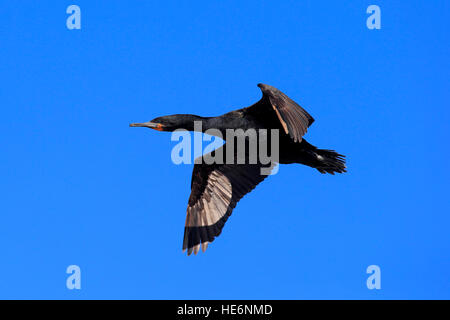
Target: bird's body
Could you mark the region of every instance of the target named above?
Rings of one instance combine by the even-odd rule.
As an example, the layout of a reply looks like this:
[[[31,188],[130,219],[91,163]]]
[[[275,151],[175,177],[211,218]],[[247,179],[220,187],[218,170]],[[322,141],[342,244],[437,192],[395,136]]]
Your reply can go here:
[[[312,145],[302,138],[314,120],[305,110],[276,88],[267,85],[259,84],[263,94],[262,99],[251,106],[230,112],[218,117],[202,117],[194,115],[175,115],[157,118],[147,123],[130,125],[148,127],[162,131],[172,131],[182,128],[192,131],[199,130],[194,124],[195,120],[201,124],[200,129],[203,133],[214,128],[226,141],[224,146],[203,157],[214,156],[220,153],[224,154],[223,160],[231,153],[231,158],[238,159],[236,148],[232,146],[236,142],[227,140],[227,129],[255,130],[258,139],[262,139],[258,131],[262,129],[267,130],[276,129],[279,133],[278,143],[279,151],[277,162],[281,164],[299,163],[315,168],[320,172],[333,174],[345,172],[345,162],[343,156],[332,150],[319,149]],[[247,138],[246,143],[244,163],[235,161],[234,163],[225,162],[208,164],[207,160],[194,164],[191,186],[191,193],[188,204],[183,250],[187,250],[189,254],[193,252],[197,253],[200,247],[204,250],[220,233],[226,221],[239,200],[268,176],[261,174],[261,168],[273,167],[274,164],[263,163],[258,157],[256,162],[249,161],[251,155]],[[268,151],[272,142],[268,139]]]

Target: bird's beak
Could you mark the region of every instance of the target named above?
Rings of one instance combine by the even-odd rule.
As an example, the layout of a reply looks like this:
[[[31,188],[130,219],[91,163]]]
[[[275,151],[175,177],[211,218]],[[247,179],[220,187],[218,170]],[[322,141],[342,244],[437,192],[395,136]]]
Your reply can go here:
[[[163,125],[159,123],[147,122],[143,123],[133,123],[128,126],[133,127],[145,127],[160,131],[163,131]]]

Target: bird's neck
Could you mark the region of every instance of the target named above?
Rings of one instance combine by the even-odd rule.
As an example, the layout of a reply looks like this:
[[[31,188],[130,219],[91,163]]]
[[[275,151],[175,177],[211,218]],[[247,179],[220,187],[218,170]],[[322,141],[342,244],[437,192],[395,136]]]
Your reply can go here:
[[[203,117],[195,115],[184,115],[184,118],[182,122],[184,124],[180,126],[180,129],[184,129],[189,131],[204,132],[211,127],[211,119],[213,118],[207,117]]]
[[[233,128],[244,128],[243,118],[239,116],[236,112],[231,112],[224,115],[217,117],[203,117],[195,115],[182,115],[182,119],[178,128],[183,129],[190,131],[200,132],[209,134],[217,136],[224,135],[226,129]]]
[[[223,128],[223,124],[218,117],[198,117],[193,123],[194,127],[193,125],[192,131],[205,133],[207,131],[216,130],[220,130],[220,132]]]

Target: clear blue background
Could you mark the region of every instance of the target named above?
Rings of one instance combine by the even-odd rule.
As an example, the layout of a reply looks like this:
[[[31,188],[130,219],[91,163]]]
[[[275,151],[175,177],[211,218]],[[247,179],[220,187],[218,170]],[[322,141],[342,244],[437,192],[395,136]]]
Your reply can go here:
[[[450,298],[449,179],[449,36],[450,6],[448,1],[158,1],[76,1],[2,1],[0,26],[0,141],[1,149],[0,298],[117,298],[204,299],[208,298],[289,299],[336,298],[341,299]],[[204,254],[186,257],[181,248],[192,165],[175,166],[170,159],[170,134],[127,127],[130,122],[146,121],[165,114],[186,113],[213,116],[252,104],[260,98],[259,82],[277,86],[306,108],[317,119],[305,138],[321,148],[332,148],[348,156],[348,173],[336,176],[318,174],[316,170],[298,165],[284,166],[240,202],[221,235]],[[82,290],[66,290],[66,268],[73,263],[82,269]],[[81,7],[82,30],[66,29],[66,6],[75,3]],[[382,30],[368,30],[366,9],[371,3],[381,6]],[[366,267],[373,264],[381,266],[381,290],[366,289]]]

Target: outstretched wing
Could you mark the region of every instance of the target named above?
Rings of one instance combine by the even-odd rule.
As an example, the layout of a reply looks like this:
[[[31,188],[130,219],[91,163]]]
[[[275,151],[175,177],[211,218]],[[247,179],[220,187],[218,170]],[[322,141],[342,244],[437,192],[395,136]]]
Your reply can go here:
[[[271,86],[263,84],[258,84],[258,86],[261,90],[263,94],[263,98],[256,104],[250,108],[272,107],[275,112],[286,134],[288,134],[295,142],[299,142],[302,140],[302,136],[306,133],[308,128],[314,121],[313,117],[299,105],[279,90]]]
[[[255,188],[255,186],[265,179],[267,175],[261,175],[261,170],[264,166],[257,164],[207,164],[203,162],[202,164],[195,164],[193,170],[191,186],[191,192],[188,203],[187,214],[184,233],[183,248],[183,253],[186,249],[189,256],[193,251],[196,255],[201,245],[203,251],[205,251],[209,243],[219,236],[225,223],[231,214],[238,201],[246,194]]]

